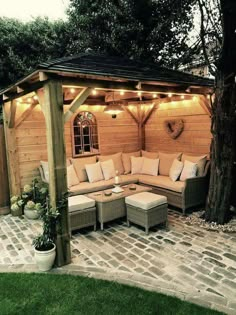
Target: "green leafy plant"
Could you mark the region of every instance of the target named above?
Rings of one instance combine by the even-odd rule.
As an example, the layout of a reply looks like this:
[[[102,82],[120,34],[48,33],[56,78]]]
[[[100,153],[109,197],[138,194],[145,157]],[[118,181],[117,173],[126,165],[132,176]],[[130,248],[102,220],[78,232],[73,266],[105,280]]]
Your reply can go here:
[[[52,249],[54,245],[56,237],[57,231],[57,223],[60,218],[60,214],[63,209],[67,206],[67,202],[68,194],[66,193],[63,197],[58,203],[57,207],[51,207],[49,203],[49,198],[48,196],[46,202],[44,205],[41,212],[40,218],[42,219],[43,223],[43,233],[37,236],[33,239],[33,246],[38,250],[43,251]]]
[[[48,194],[48,190],[47,185],[43,183],[38,181],[39,180],[35,178],[30,185],[25,185],[23,189],[23,192],[21,197],[27,209],[37,210],[41,210],[46,201],[46,198]]]

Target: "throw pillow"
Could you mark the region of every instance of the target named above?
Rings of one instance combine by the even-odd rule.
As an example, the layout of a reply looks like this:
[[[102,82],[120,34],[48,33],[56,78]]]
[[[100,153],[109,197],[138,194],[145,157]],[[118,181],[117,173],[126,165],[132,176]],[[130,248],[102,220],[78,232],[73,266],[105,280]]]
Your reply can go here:
[[[86,164],[85,167],[90,184],[91,183],[99,181],[104,179],[101,167],[100,162],[98,162],[94,164]]]
[[[49,182],[49,169],[48,162],[46,161],[40,161],[40,163],[42,167],[44,175],[45,180],[48,182]]]
[[[141,155],[144,157],[151,159],[157,159],[158,157],[158,152],[151,152],[142,150],[141,152],[143,153]]]
[[[140,174],[142,170],[143,160],[145,158],[141,157],[137,157],[131,156],[131,174]]]
[[[101,166],[105,181],[106,180],[110,180],[108,179],[114,178],[116,173],[115,172],[114,164],[112,159],[102,162],[100,162],[101,164]]]
[[[155,176],[158,174],[159,159],[151,159],[144,157],[143,158],[143,162],[142,166],[141,173],[144,174]]]
[[[180,161],[179,162],[176,158],[173,162],[169,172],[169,176],[172,181],[176,181],[179,177],[182,171],[184,164],[184,163]]]
[[[197,156],[183,154],[181,160],[184,162],[186,160],[193,162],[193,163],[197,163],[197,176],[203,176],[206,163],[207,159],[207,155]]]
[[[180,177],[180,181],[183,181],[187,179],[187,178],[191,178],[196,177],[197,169],[197,163],[195,163],[185,160],[183,169]]]
[[[121,152],[111,155],[107,155],[101,156],[103,155],[98,156],[99,161],[102,162],[112,159],[114,164],[115,170],[117,170],[119,174],[120,175],[124,174],[124,169],[122,161],[122,153]]]
[[[131,172],[131,156],[138,157],[140,157],[140,151],[135,151],[137,152],[123,153],[122,154],[122,159],[124,167],[124,174],[127,174]]]
[[[159,152],[159,160],[160,158],[159,167],[159,173],[160,175],[164,175],[169,176],[169,172],[171,167],[174,160],[175,159],[180,160],[182,153],[169,153]]]
[[[87,158],[81,157],[83,158],[79,158],[73,159],[72,157],[71,161],[74,167],[78,178],[80,182],[83,182],[88,181],[88,177],[85,168],[85,164],[92,164],[96,163],[96,156],[93,156],[89,157],[85,157]]]
[[[69,189],[71,186],[78,185],[80,183],[74,168],[73,164],[72,164],[68,166],[67,167],[67,183]]]

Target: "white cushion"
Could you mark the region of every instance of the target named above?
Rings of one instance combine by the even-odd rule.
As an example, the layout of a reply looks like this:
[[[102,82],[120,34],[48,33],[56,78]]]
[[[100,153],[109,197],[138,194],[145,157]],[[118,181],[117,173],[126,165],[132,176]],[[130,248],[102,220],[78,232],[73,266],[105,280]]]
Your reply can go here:
[[[197,163],[197,176],[203,176],[206,162],[207,160],[207,155],[197,156],[183,154],[181,159],[184,163],[185,160],[191,161],[189,162]]]
[[[99,181],[104,179],[101,167],[100,162],[96,162],[98,163],[90,164],[85,164],[85,167],[90,184],[91,183]]]
[[[81,182],[88,181],[87,173],[86,172],[85,168],[85,164],[91,164],[96,163],[96,156],[90,156],[85,158],[85,157],[73,159],[72,157],[71,161],[75,169],[77,175],[80,181]]]
[[[100,162],[102,170],[104,177],[105,180],[108,180],[115,177],[115,170],[114,163],[112,159],[102,162]]]
[[[124,174],[129,174],[131,171],[131,156],[140,157],[140,151],[136,151],[134,152],[126,153],[122,153],[122,160],[124,168]]]
[[[119,175],[124,174],[124,169],[122,159],[122,154],[123,153],[119,152],[111,155],[107,155],[101,156],[103,155],[98,156],[98,160],[101,162],[102,162],[112,159],[114,164],[115,170],[117,170],[119,174]]]
[[[68,188],[72,187],[70,186],[78,185],[80,183],[74,168],[73,164],[72,164],[68,166],[67,167],[67,180]]]
[[[44,174],[45,179],[48,183],[49,181],[49,169],[48,162],[46,161],[40,161],[40,163],[42,167]]]
[[[143,174],[151,175],[156,176],[158,173],[159,159],[152,159],[144,157],[143,158],[143,162],[141,172]]]
[[[143,161],[144,158],[142,157],[137,157],[131,156],[131,174],[140,174],[142,169]]]
[[[176,158],[173,162],[169,172],[169,176],[172,181],[176,181],[179,177],[182,171],[184,164],[184,163],[180,161],[179,162]]]
[[[92,199],[87,197],[88,196],[80,195],[76,195],[78,196],[73,196],[68,198],[68,202],[69,212],[73,212],[75,211],[82,210],[96,206],[95,205],[95,200]]]
[[[191,178],[196,177],[197,169],[197,163],[195,163],[185,160],[183,169],[180,177],[180,181],[183,181],[187,179],[187,178]]]
[[[146,210],[150,209],[163,204],[167,203],[167,198],[164,196],[155,194],[148,192],[142,192],[140,193],[126,197],[125,200],[126,204]]]

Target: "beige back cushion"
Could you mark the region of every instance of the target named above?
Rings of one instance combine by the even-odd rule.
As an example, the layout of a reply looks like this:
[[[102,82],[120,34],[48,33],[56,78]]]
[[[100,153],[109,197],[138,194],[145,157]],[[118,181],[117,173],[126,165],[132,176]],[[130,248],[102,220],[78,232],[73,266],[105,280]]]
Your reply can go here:
[[[174,160],[175,159],[180,160],[182,153],[169,153],[159,152],[159,173],[160,175],[164,175],[169,176],[169,172],[171,167]]]
[[[122,154],[122,159],[124,167],[124,173],[127,174],[131,172],[131,156],[138,157],[140,157],[141,152],[139,151],[135,151],[137,152],[123,153]]]
[[[119,174],[120,175],[124,174],[124,169],[121,156],[122,156],[122,153],[120,152],[112,155],[107,155],[101,156],[103,155],[98,156],[99,161],[102,162],[112,159],[114,164],[115,170],[117,170]]]
[[[197,176],[203,176],[206,162],[207,160],[207,155],[198,156],[188,155],[187,154],[183,154],[181,159],[184,163],[185,161],[186,160],[197,164]]]
[[[142,156],[150,159],[157,159],[158,157],[158,152],[151,152],[142,150]]]
[[[76,172],[78,178],[80,182],[83,182],[88,181],[88,177],[85,168],[85,164],[92,164],[96,163],[96,156],[90,156],[92,157],[81,158],[73,159],[72,157],[71,161],[73,165]]]

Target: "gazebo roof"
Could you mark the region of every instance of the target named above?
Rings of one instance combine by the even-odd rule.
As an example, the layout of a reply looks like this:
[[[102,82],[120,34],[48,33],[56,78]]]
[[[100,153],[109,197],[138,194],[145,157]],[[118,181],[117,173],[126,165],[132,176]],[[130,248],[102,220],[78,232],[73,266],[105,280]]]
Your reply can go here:
[[[46,71],[58,71],[86,74],[98,76],[103,76],[146,81],[154,81],[193,85],[208,86],[212,86],[213,82],[212,80],[170,69],[156,65],[158,64],[137,61],[126,58],[106,56],[88,53],[84,53],[76,56],[62,58],[43,63],[38,66],[38,69]]]

